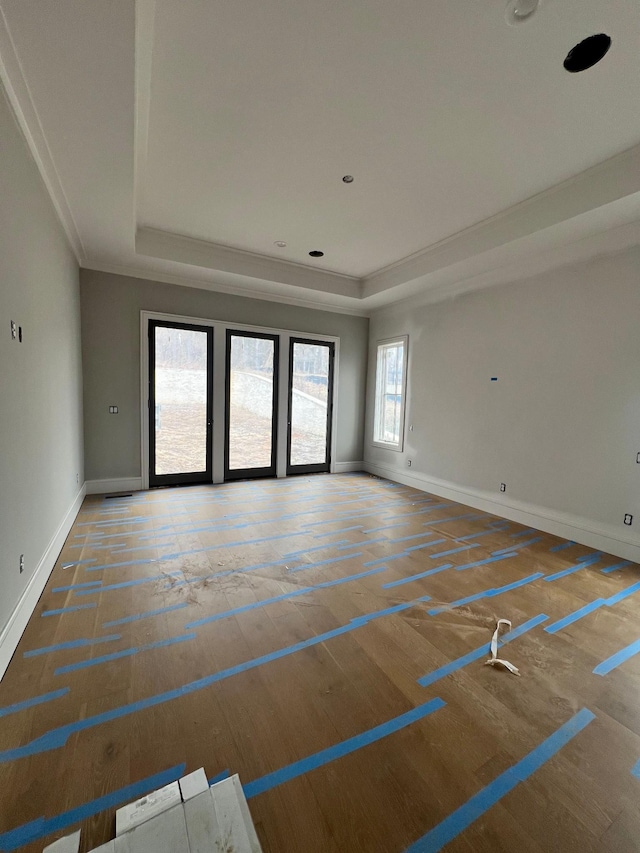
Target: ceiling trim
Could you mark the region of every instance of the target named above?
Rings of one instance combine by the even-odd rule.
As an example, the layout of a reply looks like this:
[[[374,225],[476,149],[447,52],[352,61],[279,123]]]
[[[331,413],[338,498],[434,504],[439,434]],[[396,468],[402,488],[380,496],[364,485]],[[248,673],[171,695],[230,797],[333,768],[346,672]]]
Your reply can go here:
[[[371,312],[362,306],[354,307],[339,305],[332,302],[322,302],[304,298],[289,296],[220,283],[215,281],[164,273],[159,271],[89,261],[81,265],[83,269],[92,270],[162,283],[172,284],[240,296],[248,298],[280,303],[332,313],[337,313],[369,318]]]
[[[363,298],[388,290],[457,263],[557,225],[640,191],[640,146],[635,146],[573,177],[418,252],[373,273],[363,278]]]
[[[315,290],[355,299],[362,299],[360,279],[342,274],[318,269],[285,260],[278,260],[268,256],[237,249],[194,238],[147,227],[138,227],[136,234],[135,249],[138,254],[246,276]]]
[[[41,176],[71,249],[80,265],[86,259],[86,252],[54,162],[46,136],[32,97],[3,11],[0,6],[0,79],[8,102]]]

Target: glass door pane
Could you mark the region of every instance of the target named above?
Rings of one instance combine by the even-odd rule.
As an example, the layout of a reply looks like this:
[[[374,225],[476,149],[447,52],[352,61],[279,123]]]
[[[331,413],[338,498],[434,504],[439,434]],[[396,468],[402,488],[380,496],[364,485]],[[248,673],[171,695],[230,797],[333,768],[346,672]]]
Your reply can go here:
[[[212,333],[212,328],[150,320],[149,329],[150,379],[150,486],[211,481]]]
[[[225,479],[244,477],[275,475],[278,340],[275,336],[227,331],[227,428],[225,454]]]
[[[291,338],[290,348],[289,429],[288,473],[297,473],[329,470],[334,348],[333,343]]]

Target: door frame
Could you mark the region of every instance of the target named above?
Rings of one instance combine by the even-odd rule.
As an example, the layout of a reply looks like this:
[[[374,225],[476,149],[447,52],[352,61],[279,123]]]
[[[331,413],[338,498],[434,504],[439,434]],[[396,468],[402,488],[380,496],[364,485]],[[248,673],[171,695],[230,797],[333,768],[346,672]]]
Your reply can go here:
[[[225,401],[225,353],[227,329],[279,335],[281,352],[288,351],[290,337],[303,338],[315,341],[335,343],[334,372],[334,400],[331,435],[331,460],[330,473],[335,473],[339,385],[339,363],[340,341],[338,337],[301,331],[259,326],[214,319],[172,314],[141,309],[140,314],[140,433],[141,485],[143,490],[149,489],[149,428],[148,387],[149,365],[148,320],[162,320],[201,326],[210,326],[214,328],[213,351],[213,409],[212,442],[213,484],[224,483],[224,426],[226,418]],[[278,478],[287,477],[287,431],[288,415],[287,394],[281,394],[278,411],[276,474]],[[289,367],[287,358],[280,358],[278,382],[280,388],[287,388]]]
[[[279,387],[280,337],[276,334],[243,330],[234,327],[226,329],[225,342],[225,387],[224,452],[224,471],[225,481],[265,477],[273,477],[277,475],[278,444],[278,415],[281,402],[279,396]],[[231,392],[231,340],[233,336],[268,340],[272,340],[274,345],[273,358],[273,379],[271,463],[268,468],[229,469],[230,396]]]
[[[199,326],[189,323],[153,319],[147,323],[148,365],[148,383],[147,406],[150,413],[155,397],[155,369],[152,376],[152,370],[155,352],[155,342],[152,338],[152,331],[158,327],[200,332],[207,335],[207,385],[206,466],[204,472],[182,473],[159,475],[151,474],[151,462],[154,457],[155,447],[155,430],[151,429],[151,415],[149,414],[147,421],[149,451],[148,455],[147,474],[150,486],[155,487],[166,485],[179,485],[211,482],[213,472],[212,467],[213,389],[213,329],[209,326]]]
[[[334,378],[335,344],[333,340],[321,340],[289,335],[289,341],[288,402],[287,447],[286,461],[287,465],[287,475],[327,472],[331,470],[332,455],[332,442],[333,432],[332,427],[334,399]],[[324,462],[304,465],[290,465],[292,421],[293,385],[293,369],[294,347],[295,343],[314,345],[323,345],[328,347],[329,351],[328,384],[329,393],[328,397],[326,454]]]

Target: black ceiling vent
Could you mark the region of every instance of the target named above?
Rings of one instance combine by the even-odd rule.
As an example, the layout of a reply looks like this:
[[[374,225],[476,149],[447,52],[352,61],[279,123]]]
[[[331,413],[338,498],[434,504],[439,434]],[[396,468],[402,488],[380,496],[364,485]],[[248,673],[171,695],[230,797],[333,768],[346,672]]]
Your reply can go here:
[[[590,68],[597,64],[606,55],[610,48],[612,40],[608,35],[601,33],[589,37],[578,44],[570,50],[564,61],[564,67],[568,72],[575,73],[581,72]]]
[[[318,250],[314,250],[309,252],[309,256],[316,258],[322,257],[324,256],[324,252]]]

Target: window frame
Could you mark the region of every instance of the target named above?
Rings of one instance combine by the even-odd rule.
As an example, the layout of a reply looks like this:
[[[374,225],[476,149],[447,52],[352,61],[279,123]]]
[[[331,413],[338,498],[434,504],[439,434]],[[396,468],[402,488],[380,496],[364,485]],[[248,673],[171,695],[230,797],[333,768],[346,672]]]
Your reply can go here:
[[[406,403],[406,394],[409,358],[409,335],[399,335],[393,337],[376,341],[373,407],[373,425],[371,442],[373,446],[396,452],[403,452]],[[385,441],[376,437],[379,414],[379,389],[378,385],[379,377],[380,353],[381,348],[388,348],[394,345],[398,345],[403,345],[403,370],[402,374],[399,429],[399,439],[397,443]]]

